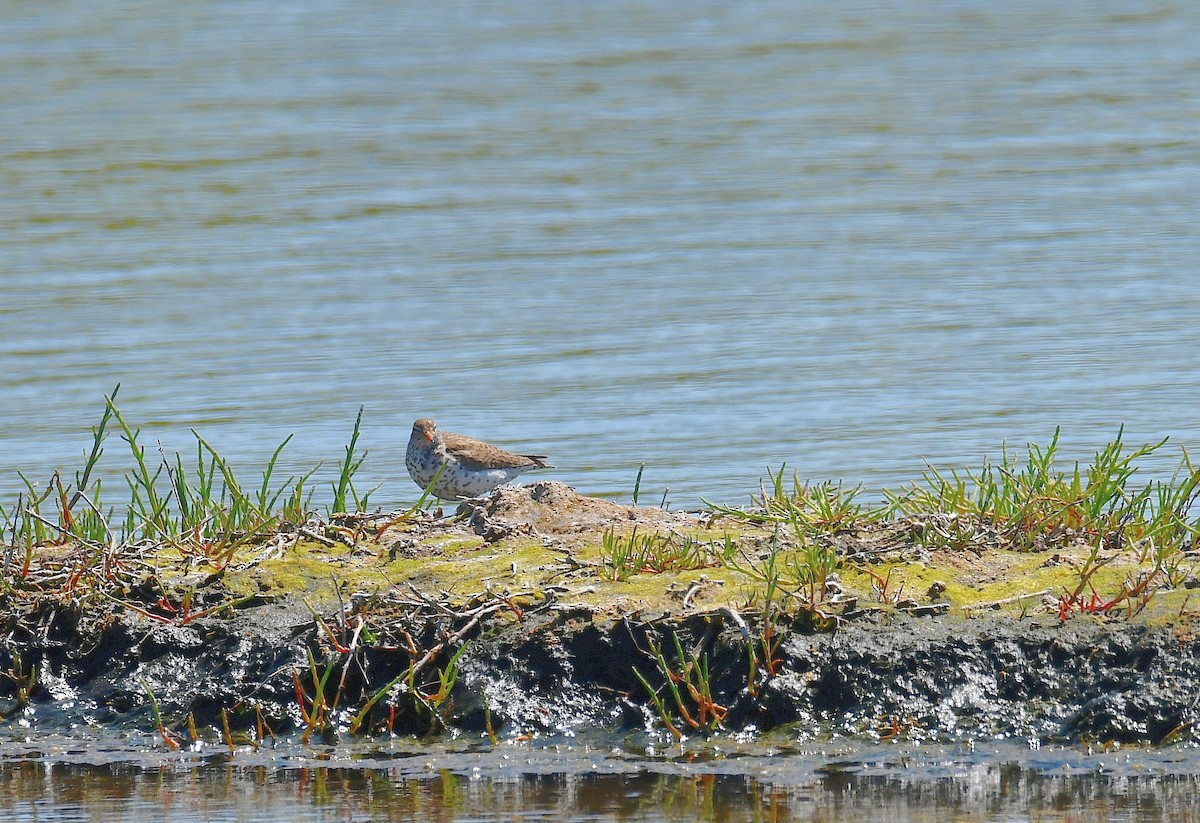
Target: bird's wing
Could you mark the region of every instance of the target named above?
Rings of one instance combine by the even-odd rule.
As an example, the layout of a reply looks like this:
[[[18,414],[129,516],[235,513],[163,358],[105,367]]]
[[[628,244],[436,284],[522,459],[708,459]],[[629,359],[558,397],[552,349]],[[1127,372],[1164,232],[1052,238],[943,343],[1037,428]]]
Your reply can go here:
[[[461,464],[470,469],[481,470],[491,468],[517,468],[546,467],[543,456],[515,454],[467,436],[443,431],[442,436],[447,449]]]

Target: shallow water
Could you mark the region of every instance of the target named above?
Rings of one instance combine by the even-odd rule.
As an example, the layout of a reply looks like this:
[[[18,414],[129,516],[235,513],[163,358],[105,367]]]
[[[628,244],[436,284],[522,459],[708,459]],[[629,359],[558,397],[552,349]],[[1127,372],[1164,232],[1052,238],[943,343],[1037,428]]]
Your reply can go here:
[[[781,748],[734,741],[686,750],[624,750],[617,740],[505,742],[495,748],[445,744],[420,751],[357,751],[317,748],[284,756],[241,749],[232,758],[217,746],[208,752],[170,753],[110,741],[86,750],[70,743],[17,753],[12,747],[0,770],[8,790],[0,800],[0,810],[15,819],[234,820],[406,820],[415,821],[570,820],[591,821],[888,820],[901,821],[982,820],[1162,821],[1191,820],[1200,801],[1200,766],[1185,755],[1139,750],[1099,753],[1071,749],[1031,750],[1019,744],[984,746],[920,744],[873,745],[845,744]]]
[[[744,503],[769,465],[878,489],[917,478],[924,464],[975,465],[1007,443],[1046,442],[1061,424],[1067,458],[1086,457],[1126,424],[1129,441],[1200,442],[1195,416],[1200,152],[1195,142],[1198,6],[1157,4],[1135,13],[1122,3],[754,3],[499,4],[392,4],[84,3],[67,1],[0,7],[0,102],[13,126],[0,131],[0,500],[14,499],[18,468],[40,483],[55,469],[77,470],[107,393],[119,382],[125,416],[168,453],[192,451],[194,427],[250,478],[289,432],[286,469],[332,468],[364,403],[365,485],[385,481],[374,499],[385,506],[413,500],[401,453],[414,417],[554,458],[558,478],[587,493],[627,497],[644,462],[643,501]],[[1179,460],[1174,447],[1148,468],[1167,474]],[[115,441],[105,462],[129,466]]]

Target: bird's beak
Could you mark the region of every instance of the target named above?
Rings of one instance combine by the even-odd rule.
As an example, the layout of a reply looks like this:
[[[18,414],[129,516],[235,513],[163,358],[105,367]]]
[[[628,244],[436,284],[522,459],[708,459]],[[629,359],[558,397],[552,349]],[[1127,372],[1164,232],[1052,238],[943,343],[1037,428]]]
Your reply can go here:
[[[432,442],[432,431],[427,430],[422,433],[427,441]]]

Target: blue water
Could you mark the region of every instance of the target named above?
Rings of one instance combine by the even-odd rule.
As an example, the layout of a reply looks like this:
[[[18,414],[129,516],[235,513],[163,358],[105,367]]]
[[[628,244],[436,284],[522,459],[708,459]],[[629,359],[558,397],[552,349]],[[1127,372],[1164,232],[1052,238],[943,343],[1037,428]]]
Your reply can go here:
[[[21,469],[36,483],[78,468],[107,393],[119,382],[124,415],[167,454],[193,450],[192,427],[251,478],[290,432],[283,469],[334,471],[359,406],[365,405],[363,483],[383,482],[374,502],[394,506],[415,498],[401,454],[415,416],[516,449],[550,454],[558,478],[587,493],[627,498],[644,462],[643,494],[679,506],[744,502],[768,469],[786,463],[806,478],[864,483],[869,495],[917,478],[924,465],[967,466],[1063,428],[1064,456],[1084,459],[1125,425],[1128,441],[1173,440],[1145,470],[1169,476],[1184,446],[1200,442],[1193,401],[1198,394],[1200,151],[1197,145],[1200,9],[1185,3],[1132,11],[1120,3],[767,3],[491,5],[152,3],[9,4],[0,9],[0,102],[10,126],[0,131],[0,499],[14,499]],[[113,441],[103,464],[118,472],[130,464]]]

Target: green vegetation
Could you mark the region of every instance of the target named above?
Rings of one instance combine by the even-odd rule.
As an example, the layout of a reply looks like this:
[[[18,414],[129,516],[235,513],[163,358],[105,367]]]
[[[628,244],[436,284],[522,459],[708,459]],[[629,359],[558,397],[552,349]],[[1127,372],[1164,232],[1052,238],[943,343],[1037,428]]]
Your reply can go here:
[[[612,581],[626,581],[637,574],[653,574],[701,569],[720,566],[730,562],[736,548],[728,538],[721,543],[700,540],[688,535],[655,533],[638,535],[636,525],[630,534],[622,535],[609,528],[603,533],[601,551],[605,579]]]
[[[937,512],[956,516],[975,526],[990,525],[1017,547],[1030,550],[1043,541],[1067,530],[1113,543],[1114,548],[1137,544],[1141,551],[1162,553],[1190,541],[1196,534],[1196,523],[1188,519],[1195,501],[1200,475],[1184,449],[1181,467],[1170,484],[1148,483],[1140,488],[1131,486],[1136,460],[1161,448],[1167,439],[1127,452],[1122,439],[1123,428],[1086,468],[1077,464],[1067,473],[1056,468],[1054,462],[1060,434],[1058,429],[1046,449],[1031,443],[1023,466],[1018,464],[1004,448],[1001,465],[985,464],[977,473],[941,472],[930,467],[921,481],[902,494],[889,493],[889,512],[914,518]]]
[[[793,473],[790,492],[784,484],[785,466],[781,466],[777,473],[772,474],[769,468],[770,490],[764,484],[758,497],[752,496],[752,508],[744,509],[708,504],[716,512],[753,523],[784,524],[802,524],[806,532],[813,534],[831,534],[882,518],[887,513],[883,510],[872,510],[856,502],[862,490],[861,485],[847,490],[841,483],[827,482],[819,484],[801,483],[797,474]]]
[[[98,426],[93,428],[93,445],[82,471],[75,473],[75,484],[65,483],[57,471],[42,490],[21,474],[27,489],[9,510],[0,505],[0,516],[10,537],[10,548],[21,547],[28,553],[34,546],[74,541],[86,546],[111,548],[143,540],[170,545],[222,566],[239,546],[274,532],[285,522],[302,523],[309,517],[312,492],[308,485],[314,471],[273,484],[276,463],[290,436],[275,450],[256,489],[248,491],[238,481],[231,467],[203,437],[193,431],[197,444],[194,464],[179,454],[169,457],[160,449],[160,461],[149,460],[147,448],[139,441],[140,430],[130,427],[115,404],[119,386],[106,399],[106,408]],[[105,508],[102,480],[91,478],[104,452],[104,444],[114,420],[134,464],[123,476],[130,496],[122,506]],[[347,460],[338,483],[352,490],[350,479],[361,463]]]
[[[647,633],[648,656],[652,659],[664,684],[658,688],[653,687],[647,677],[635,666],[633,670],[634,676],[646,692],[659,719],[678,741],[684,734],[673,719],[676,711],[686,729],[710,733],[719,729],[727,712],[726,708],[714,702],[707,655],[696,651],[685,654],[677,634],[672,634],[675,655],[673,665],[665,657],[660,644],[652,634]],[[661,695],[664,690],[670,695],[670,703]]]

